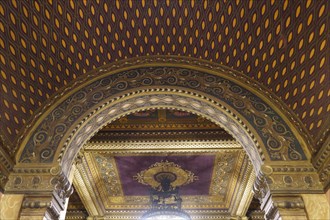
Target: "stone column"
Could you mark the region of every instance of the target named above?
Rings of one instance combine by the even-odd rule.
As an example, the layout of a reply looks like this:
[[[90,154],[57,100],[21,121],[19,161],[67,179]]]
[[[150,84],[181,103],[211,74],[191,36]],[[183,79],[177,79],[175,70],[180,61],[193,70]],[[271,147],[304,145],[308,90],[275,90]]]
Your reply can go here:
[[[277,208],[279,213],[282,220],[307,220],[307,214],[305,210],[305,207],[304,202],[301,196],[297,195],[291,195],[287,196],[283,195],[273,195],[272,197],[273,205]]]
[[[255,183],[254,188],[255,197],[259,199],[261,205],[261,209],[265,212],[265,219],[280,220],[306,220],[308,219],[303,199],[299,194],[289,194],[278,193],[275,191],[270,192],[266,178],[263,174],[259,174],[257,178]]]
[[[56,200],[50,192],[47,196],[47,194],[43,194],[25,195],[24,198],[19,219],[24,220],[28,220],[59,219],[60,212],[62,209],[61,204],[57,201]]]

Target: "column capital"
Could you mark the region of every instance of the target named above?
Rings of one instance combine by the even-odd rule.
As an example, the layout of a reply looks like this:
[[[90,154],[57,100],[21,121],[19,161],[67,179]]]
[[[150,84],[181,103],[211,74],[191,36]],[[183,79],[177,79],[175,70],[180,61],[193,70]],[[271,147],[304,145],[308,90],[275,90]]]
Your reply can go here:
[[[60,215],[61,211],[65,210],[67,198],[72,194],[73,190],[71,183],[61,170],[62,167],[56,166],[54,167],[31,168],[15,167],[12,173],[10,174],[9,179],[5,187],[5,192],[8,193],[18,194],[16,193],[24,194],[24,198],[22,204],[21,219],[58,219]]]
[[[281,190],[277,193],[276,190],[271,190],[269,186],[267,177],[264,173],[260,173],[257,177],[254,185],[254,189],[255,197],[259,200],[261,205],[261,209],[265,212],[265,219],[275,219],[273,220],[281,219],[288,219],[307,220],[307,214],[305,210],[304,202],[302,198],[299,194],[290,194],[290,192],[284,194]]]
[[[274,193],[281,194],[291,194],[314,193],[324,193],[323,186],[316,169],[312,165],[308,164],[300,163],[296,164],[292,163],[288,163],[286,164],[276,165],[272,164],[266,165],[267,164],[262,165],[260,175],[263,175],[272,194]]]
[[[15,167],[9,177],[4,189],[6,193],[20,193],[24,194],[43,193],[47,193],[55,191],[60,198],[64,199],[70,196],[73,191],[72,190],[71,183],[63,172],[61,172],[61,167],[57,166],[53,167],[43,167],[39,168],[31,167]]]

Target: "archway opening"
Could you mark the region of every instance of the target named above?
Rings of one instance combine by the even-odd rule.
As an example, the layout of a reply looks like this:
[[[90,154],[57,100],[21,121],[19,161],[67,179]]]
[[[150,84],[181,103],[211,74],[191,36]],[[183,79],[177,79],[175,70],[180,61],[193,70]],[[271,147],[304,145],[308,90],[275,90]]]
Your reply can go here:
[[[197,178],[193,183],[180,187],[180,193],[183,199],[182,208],[193,217],[200,216],[217,219],[223,217],[246,216],[253,197],[252,188],[255,178],[253,166],[240,143],[235,140],[227,131],[205,117],[191,112],[165,107],[136,111],[125,115],[106,125],[89,140],[78,154],[78,160],[75,165],[73,183],[76,191],[69,203],[67,214],[69,220],[78,214],[92,216],[120,215],[124,218],[138,218],[150,208],[149,188],[139,183],[134,177],[139,173],[157,162],[168,161],[194,173]],[[254,204],[248,215],[255,214],[263,216],[262,212]]]

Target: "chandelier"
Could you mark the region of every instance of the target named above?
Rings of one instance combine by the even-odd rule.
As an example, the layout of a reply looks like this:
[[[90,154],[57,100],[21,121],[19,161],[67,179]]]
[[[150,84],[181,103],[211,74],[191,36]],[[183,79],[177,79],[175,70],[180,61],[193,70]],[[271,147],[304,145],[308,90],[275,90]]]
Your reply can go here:
[[[190,216],[184,211],[181,208],[182,200],[179,193],[179,187],[190,183],[198,179],[191,171],[184,170],[178,165],[172,162],[166,161],[162,161],[156,163],[152,165],[146,170],[142,171],[133,178],[139,182],[139,183],[150,186],[150,195],[151,209],[146,212],[141,218],[141,220],[164,220],[168,219],[175,220],[191,220]]]

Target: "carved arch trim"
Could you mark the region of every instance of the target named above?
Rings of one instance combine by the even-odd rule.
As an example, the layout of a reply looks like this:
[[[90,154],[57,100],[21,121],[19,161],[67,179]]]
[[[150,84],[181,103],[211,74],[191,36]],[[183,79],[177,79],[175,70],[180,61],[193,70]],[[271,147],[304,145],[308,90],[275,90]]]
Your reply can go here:
[[[106,102],[113,99],[112,103],[118,102],[118,98],[125,94],[129,89],[133,94],[144,90],[162,88],[174,88],[177,92],[193,98],[194,94],[211,97],[208,103],[223,103],[226,109],[219,109],[223,112],[231,112],[237,124],[244,121],[245,127],[239,127],[248,133],[251,132],[253,137],[258,140],[265,151],[265,160],[274,161],[285,161],[308,160],[311,156],[307,148],[308,138],[297,120],[293,116],[287,117],[291,112],[283,110],[283,104],[269,92],[262,92],[263,87],[246,76],[226,67],[194,59],[178,57],[147,57],[124,61],[102,67],[85,76],[58,94],[54,100],[46,104],[42,112],[36,113],[35,121],[31,122],[18,142],[20,147],[16,157],[18,163],[35,163],[50,164],[56,162],[60,144],[72,138],[71,131],[78,132],[76,127],[86,117],[94,116],[90,120],[105,106]],[[78,128],[83,129],[85,125]]]
[[[85,117],[80,124],[77,125],[63,144],[64,146],[58,156],[59,159],[62,163],[63,170],[69,170],[70,165],[78,151],[73,146],[82,146],[100,129],[108,123],[126,115],[139,111],[157,108],[182,110],[199,115],[212,121],[222,127],[236,139],[245,149],[256,170],[259,170],[264,159],[264,153],[257,140],[246,124],[224,106],[218,103],[212,102],[210,98],[185,91],[179,91],[176,89],[165,88],[161,89],[145,89],[128,94],[125,94],[120,97],[116,97],[116,103],[113,99],[108,101],[101,110]]]

